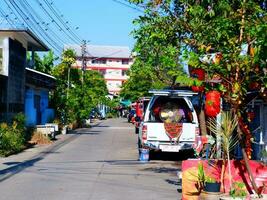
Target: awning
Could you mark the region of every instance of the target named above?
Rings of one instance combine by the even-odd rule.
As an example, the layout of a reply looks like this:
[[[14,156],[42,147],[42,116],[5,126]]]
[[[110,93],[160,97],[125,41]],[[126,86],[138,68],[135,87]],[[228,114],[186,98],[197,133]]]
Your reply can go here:
[[[122,106],[129,107],[131,105],[131,101],[129,100],[124,100],[120,101],[120,103]]]

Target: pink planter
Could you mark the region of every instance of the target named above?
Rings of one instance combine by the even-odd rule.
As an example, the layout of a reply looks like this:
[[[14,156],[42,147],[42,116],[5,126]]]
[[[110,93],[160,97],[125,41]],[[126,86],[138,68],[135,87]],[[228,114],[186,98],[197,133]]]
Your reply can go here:
[[[182,162],[182,190],[183,200],[192,200],[197,199],[199,194],[198,185],[198,180],[197,176],[198,172],[198,165],[202,163],[204,167],[205,174],[219,181],[221,173],[223,161],[221,160],[203,160],[193,159],[191,160],[186,160]],[[232,182],[244,182],[248,191],[248,193],[252,193],[252,188],[250,180],[245,166],[244,161],[230,160],[231,168]],[[261,163],[256,161],[250,160],[249,163],[255,180],[258,187],[262,187],[263,185],[267,185],[267,166]],[[224,192],[221,187],[221,192],[229,193],[230,189],[229,177],[228,170],[228,166],[226,162],[224,178],[222,185],[224,185]],[[267,188],[262,192],[267,194]],[[209,165],[209,162],[212,162],[212,165]]]

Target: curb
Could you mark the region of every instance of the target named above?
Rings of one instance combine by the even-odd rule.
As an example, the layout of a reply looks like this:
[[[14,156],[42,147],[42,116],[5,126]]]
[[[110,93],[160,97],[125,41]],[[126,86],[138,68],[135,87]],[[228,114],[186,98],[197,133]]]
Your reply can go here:
[[[79,137],[81,135],[77,132],[78,128],[77,130],[71,130],[69,134],[69,137],[64,138],[61,140],[57,141],[54,143],[48,146],[39,152],[35,153],[35,154],[24,161],[13,166],[5,168],[6,169],[0,170],[0,182],[1,182],[20,172],[29,167],[33,166],[34,164],[35,163],[45,158],[46,155],[57,150],[63,146],[69,143]],[[102,122],[101,121],[95,124],[90,127],[91,128],[99,126]]]

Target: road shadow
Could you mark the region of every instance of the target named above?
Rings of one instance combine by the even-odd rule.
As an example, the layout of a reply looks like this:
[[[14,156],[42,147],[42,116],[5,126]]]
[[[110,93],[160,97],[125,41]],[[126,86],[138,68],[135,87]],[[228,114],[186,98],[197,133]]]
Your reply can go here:
[[[0,170],[0,182],[1,182],[18,173],[29,167],[33,166],[35,163],[43,159],[43,157],[39,157],[37,158],[33,158],[33,159],[22,162],[16,162],[16,165],[12,167],[7,168],[2,170]],[[6,164],[14,164],[14,162],[6,162],[8,163],[3,163]]]
[[[155,173],[160,173],[160,174],[162,173],[171,174],[176,176],[178,171],[179,171],[179,168],[177,167],[174,168],[170,167],[148,167],[150,168],[146,168],[141,171],[151,171]]]
[[[104,128],[111,127],[107,125],[99,125],[95,127],[100,127]]]
[[[190,158],[194,158],[194,151],[192,150],[188,150],[184,151],[181,151],[176,153],[172,152],[164,152],[158,151],[154,152],[150,152],[149,157],[150,160],[154,160],[171,161],[181,161],[186,160]]]
[[[89,130],[90,131],[86,130],[81,130],[83,131],[79,131],[78,134],[81,135],[97,135],[101,133],[103,131],[99,131]]]
[[[138,160],[104,160],[102,161],[96,161],[98,162],[102,162],[107,163],[111,165],[119,165],[117,166],[123,165],[121,166],[126,165],[138,165],[151,164],[155,164],[155,161],[154,163],[152,162],[142,162]]]

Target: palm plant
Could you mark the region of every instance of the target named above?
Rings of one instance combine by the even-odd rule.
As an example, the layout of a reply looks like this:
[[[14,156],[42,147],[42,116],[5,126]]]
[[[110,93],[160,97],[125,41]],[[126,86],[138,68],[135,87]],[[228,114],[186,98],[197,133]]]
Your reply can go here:
[[[229,179],[230,187],[231,189],[232,185],[232,179],[230,161],[230,153],[233,149],[238,143],[239,142],[238,137],[237,135],[232,133],[236,130],[238,123],[238,117],[232,112],[222,112],[221,117],[221,121],[219,122],[214,118],[210,118],[207,123],[209,130],[214,134],[218,136],[220,136],[222,149],[224,153],[224,163],[227,159],[228,161]]]

